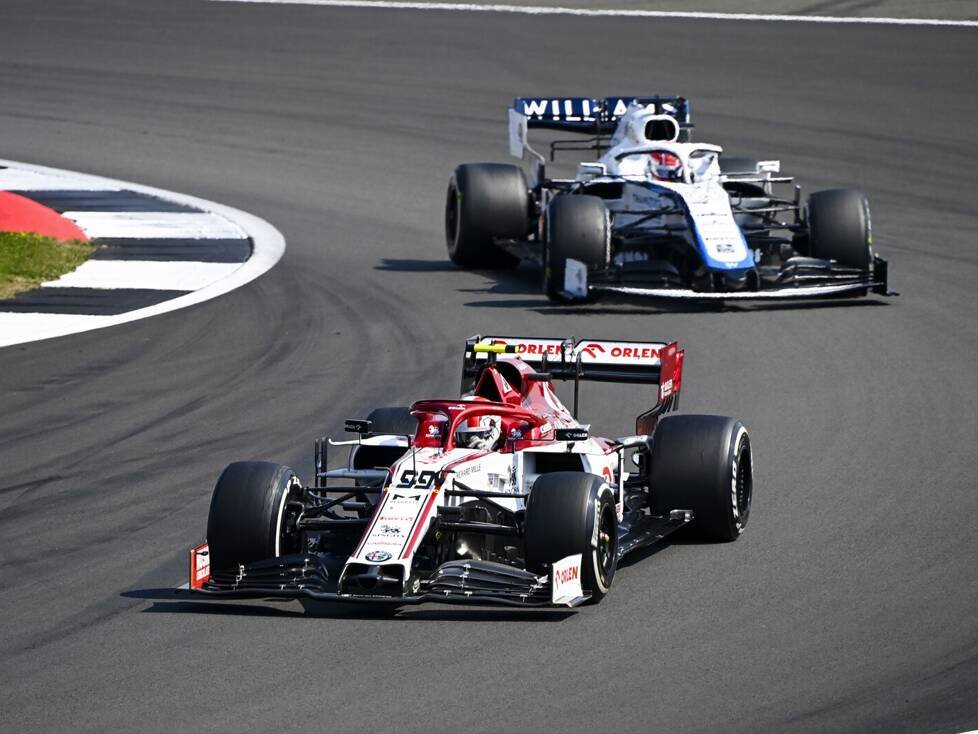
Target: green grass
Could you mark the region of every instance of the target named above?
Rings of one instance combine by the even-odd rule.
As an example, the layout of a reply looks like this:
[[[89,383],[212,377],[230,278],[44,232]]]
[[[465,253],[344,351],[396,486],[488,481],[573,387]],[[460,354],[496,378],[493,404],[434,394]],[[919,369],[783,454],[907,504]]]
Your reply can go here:
[[[94,250],[94,246],[89,243],[75,240],[63,241],[30,233],[20,233],[0,232],[0,298],[8,298],[19,292],[36,287],[42,282],[55,279],[76,268],[87,259]]]

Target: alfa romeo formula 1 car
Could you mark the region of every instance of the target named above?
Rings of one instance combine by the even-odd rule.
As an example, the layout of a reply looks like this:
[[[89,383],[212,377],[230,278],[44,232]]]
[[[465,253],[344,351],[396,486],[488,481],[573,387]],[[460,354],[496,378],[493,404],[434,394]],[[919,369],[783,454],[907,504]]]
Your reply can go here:
[[[266,462],[234,462],[223,471],[213,492],[207,525],[207,542],[190,552],[190,590],[211,595],[277,596],[403,604],[429,600],[533,606],[567,605],[600,600],[609,592],[618,562],[627,552],[654,543],[678,529],[708,541],[735,541],[748,523],[752,494],[752,453],[747,431],[737,419],[704,415],[662,416],[676,408],[681,387],[684,352],[675,344],[475,336],[465,343],[461,398],[422,400],[407,408],[380,408],[363,420],[347,420],[346,428],[357,437],[343,442],[316,441],[314,483],[305,486],[290,468]],[[650,408],[637,417],[635,435],[599,439],[575,418],[579,383],[591,380],[658,386]],[[575,409],[567,410],[554,391],[554,380],[573,381]],[[326,469],[330,446],[350,449],[345,467]]]
[[[520,159],[530,155],[536,162],[528,180],[520,166],[484,163],[458,165],[449,183],[445,217],[448,254],[453,262],[464,268],[506,268],[528,259],[542,267],[544,292],[557,302],[593,299],[605,293],[684,299],[737,300],[888,294],[887,262],[873,252],[869,205],[863,193],[845,188],[814,192],[803,205],[798,185],[787,197],[776,192],[794,179],[780,176],[780,162],[723,157],[721,146],[691,142],[690,104],[685,98],[656,96],[633,98],[517,98],[509,112],[511,154]],[[598,161],[581,163],[573,179],[547,178],[544,156],[529,146],[527,134],[532,127],[574,133],[582,137],[550,142],[551,161],[558,150],[597,151]]]

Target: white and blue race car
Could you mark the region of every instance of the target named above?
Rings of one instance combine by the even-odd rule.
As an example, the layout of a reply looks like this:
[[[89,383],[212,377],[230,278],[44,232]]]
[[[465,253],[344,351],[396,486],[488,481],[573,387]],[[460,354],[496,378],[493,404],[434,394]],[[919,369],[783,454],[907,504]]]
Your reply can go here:
[[[691,142],[690,105],[684,97],[568,98],[517,98],[509,112],[510,152],[519,159],[529,156],[536,162],[528,177],[518,165],[479,163],[458,165],[449,183],[446,205],[447,252],[454,263],[464,268],[507,268],[527,259],[543,268],[543,288],[552,301],[567,302],[594,299],[604,293],[722,301],[837,296],[889,295],[886,261],[873,252],[869,204],[861,191],[838,189],[814,192],[803,205],[798,185],[788,197],[778,196],[775,190],[794,181],[780,175],[780,161],[723,157],[721,146]],[[551,161],[559,150],[596,150],[598,160],[580,163],[573,179],[547,178],[546,158],[529,145],[527,134],[532,127],[574,133],[581,137],[549,141]]]

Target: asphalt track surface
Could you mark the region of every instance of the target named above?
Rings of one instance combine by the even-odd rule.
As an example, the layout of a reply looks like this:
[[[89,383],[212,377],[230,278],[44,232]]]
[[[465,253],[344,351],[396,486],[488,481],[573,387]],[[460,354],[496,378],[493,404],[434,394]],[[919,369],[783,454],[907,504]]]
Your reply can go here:
[[[972,29],[550,18],[170,2],[66,2],[56,5],[6,0],[0,30],[0,136],[4,156],[182,190],[253,212],[280,227],[289,244],[283,261],[263,278],[216,300],[133,324],[0,351],[0,728],[7,731],[127,730],[529,731],[959,731],[978,727],[978,601],[974,454],[976,436],[975,200],[976,36]],[[473,332],[681,339],[688,351],[682,411],[739,415],[752,431],[755,449],[756,505],[746,536],[730,546],[668,544],[625,565],[603,604],[571,613],[502,611],[426,605],[386,618],[362,608],[320,604],[192,601],[170,590],[185,579],[186,549],[203,537],[211,485],[226,462],[267,457],[310,473],[313,435],[340,430],[344,416],[457,390],[460,341]],[[678,92],[694,100],[698,139],[720,141],[731,153],[780,158],[809,190],[850,183],[872,198],[875,244],[890,260],[900,299],[716,311],[629,303],[553,309],[539,293],[535,273],[462,273],[446,264],[441,229],[443,187],[455,163],[505,159],[504,107],[515,93],[592,94]],[[625,434],[646,397],[622,389],[592,392],[584,407],[598,430]]]

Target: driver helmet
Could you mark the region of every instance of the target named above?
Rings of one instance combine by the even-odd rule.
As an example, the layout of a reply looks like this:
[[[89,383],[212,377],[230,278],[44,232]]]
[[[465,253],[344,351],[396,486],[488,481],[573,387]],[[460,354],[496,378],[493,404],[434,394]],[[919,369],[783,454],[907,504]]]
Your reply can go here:
[[[486,450],[492,449],[500,437],[501,433],[501,418],[497,415],[486,415],[476,418],[472,418],[461,423],[456,429],[455,443],[457,447]]]
[[[664,151],[658,151],[650,153],[650,170],[652,175],[656,180],[671,181],[681,181],[683,177],[683,169],[681,159],[676,155],[672,153]]]

